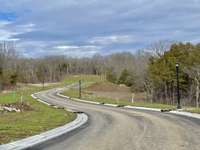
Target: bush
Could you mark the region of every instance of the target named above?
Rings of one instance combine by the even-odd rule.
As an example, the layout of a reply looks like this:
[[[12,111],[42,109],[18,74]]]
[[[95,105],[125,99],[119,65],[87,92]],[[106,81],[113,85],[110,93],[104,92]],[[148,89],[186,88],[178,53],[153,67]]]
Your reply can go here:
[[[129,73],[127,69],[124,69],[121,73],[121,74],[118,80],[118,84],[124,84],[129,87],[133,86],[134,84],[135,86],[135,78],[133,74]]]
[[[108,70],[106,73],[106,78],[109,82],[116,83],[117,79],[117,78],[113,71],[112,70]]]
[[[118,80],[118,84],[125,84],[129,75],[129,73],[127,69],[124,69],[121,73],[121,74]]]

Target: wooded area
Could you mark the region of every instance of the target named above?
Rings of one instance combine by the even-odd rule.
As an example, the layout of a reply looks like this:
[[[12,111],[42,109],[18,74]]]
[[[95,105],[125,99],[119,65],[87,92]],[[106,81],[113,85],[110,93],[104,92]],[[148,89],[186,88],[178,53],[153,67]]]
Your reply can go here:
[[[146,92],[146,101],[163,103],[168,104],[176,104],[176,63],[180,63],[180,84],[182,104],[199,107],[200,83],[200,44],[195,45],[188,43],[185,44],[181,43],[172,44],[161,42],[152,45],[151,52],[139,51],[134,54],[127,52],[113,54],[106,56],[96,55],[91,58],[74,58],[63,56],[50,56],[42,58],[24,58],[17,53],[14,43],[10,42],[0,42],[0,88],[1,90],[15,86],[17,82],[23,83],[52,82],[56,82],[62,80],[66,75],[75,74],[91,74],[100,75],[110,81],[117,84],[125,84],[131,88],[135,92]]]

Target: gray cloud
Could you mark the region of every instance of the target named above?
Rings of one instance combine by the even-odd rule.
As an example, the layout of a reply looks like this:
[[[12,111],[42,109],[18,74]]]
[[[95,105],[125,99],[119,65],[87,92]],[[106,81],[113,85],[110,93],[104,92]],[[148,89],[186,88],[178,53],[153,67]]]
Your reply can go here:
[[[182,41],[189,41],[197,43],[199,42],[200,27],[200,1],[198,0],[144,0],[128,0],[124,1],[118,0],[61,0],[57,1],[49,0],[0,0],[0,10],[15,13],[17,18],[9,23],[9,24],[0,29],[0,40],[7,39],[19,39],[18,44],[22,52],[27,56],[47,55],[48,53],[65,54],[63,49],[54,48],[57,46],[68,45],[76,46],[78,47],[75,52],[74,49],[67,49],[69,55],[76,56],[77,51],[83,55],[90,55],[98,52],[102,54],[125,50],[132,51],[139,49],[144,48],[151,43],[159,40]],[[92,50],[86,45],[92,45],[99,48],[94,50]],[[0,21],[0,28],[1,26],[1,19]]]
[[[110,35],[112,36],[107,36],[95,37],[89,41],[91,44],[106,45],[117,44],[121,44],[132,43],[136,41],[136,40],[133,36],[127,35]]]

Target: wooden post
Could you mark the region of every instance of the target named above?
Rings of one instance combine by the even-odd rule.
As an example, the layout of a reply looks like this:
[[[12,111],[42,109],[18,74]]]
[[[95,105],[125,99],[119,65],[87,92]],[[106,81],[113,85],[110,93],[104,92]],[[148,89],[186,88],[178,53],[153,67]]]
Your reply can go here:
[[[82,96],[81,93],[81,80],[79,80],[79,96],[80,100]]]
[[[131,102],[134,103],[134,99],[135,95],[136,94],[132,93],[132,98]]]

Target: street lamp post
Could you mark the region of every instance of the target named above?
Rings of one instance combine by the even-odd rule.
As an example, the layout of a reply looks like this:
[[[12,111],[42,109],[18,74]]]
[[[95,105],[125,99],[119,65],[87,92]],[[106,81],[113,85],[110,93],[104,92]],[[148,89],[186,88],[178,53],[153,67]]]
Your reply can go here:
[[[179,82],[179,65],[177,62],[176,67],[176,71],[177,85],[177,109],[181,109],[180,99],[180,95]]]

